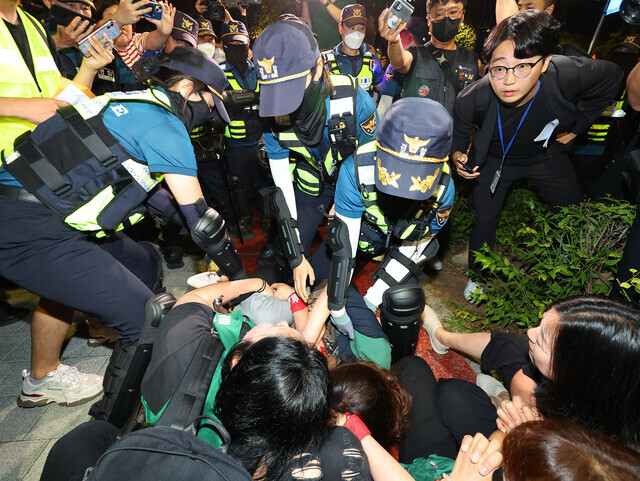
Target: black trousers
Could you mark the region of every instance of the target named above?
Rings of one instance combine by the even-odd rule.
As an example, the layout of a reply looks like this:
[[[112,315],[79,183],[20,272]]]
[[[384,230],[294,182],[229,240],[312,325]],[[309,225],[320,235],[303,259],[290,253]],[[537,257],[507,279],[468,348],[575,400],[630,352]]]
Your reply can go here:
[[[320,224],[330,209],[334,202],[335,190],[335,186],[325,186],[318,196],[313,196],[306,194],[295,188],[295,197],[297,212],[297,220],[301,243],[303,247],[305,255],[308,259],[310,255],[311,244]]]
[[[0,275],[35,294],[90,315],[103,325],[117,329],[120,347],[127,347],[136,343],[145,320],[145,307],[147,300],[153,296],[152,288],[158,279],[158,262],[151,254],[124,234],[116,234],[104,240],[94,240],[88,235],[64,225],[59,217],[42,204],[8,199],[0,196]]]
[[[552,157],[526,165],[510,165],[507,158],[504,165],[501,177],[494,195],[489,189],[500,163],[500,159],[488,158],[486,162],[480,169],[481,174],[477,179],[472,193],[475,210],[475,218],[470,237],[469,250],[469,264],[476,273],[480,274],[480,267],[475,261],[472,251],[480,249],[485,242],[492,248],[495,243],[495,235],[500,214],[511,185],[516,181],[523,178],[530,180],[545,200],[551,207],[552,211],[557,208],[581,202],[583,198],[578,179],[567,153],[562,153]]]

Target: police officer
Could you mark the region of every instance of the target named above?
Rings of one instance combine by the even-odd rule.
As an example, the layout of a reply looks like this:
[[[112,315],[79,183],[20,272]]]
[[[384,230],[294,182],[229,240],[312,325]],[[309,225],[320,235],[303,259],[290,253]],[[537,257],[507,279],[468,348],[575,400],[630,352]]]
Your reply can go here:
[[[357,251],[374,257],[391,247],[373,276],[374,284],[368,290],[364,298],[367,305],[375,312],[389,288],[417,281],[421,275],[423,263],[437,252],[438,245],[434,238],[447,221],[454,200],[454,186],[448,161],[454,120],[441,105],[429,99],[404,98],[391,105],[381,122],[376,141],[358,146],[353,162],[346,162],[340,171],[335,198],[335,217],[328,226],[326,243],[332,252],[328,278],[329,306],[334,324],[344,333],[352,332],[351,321],[344,309],[348,283],[353,271]],[[328,251],[321,251],[322,245],[311,260],[319,276],[328,269],[320,266]]]
[[[377,114],[372,100],[355,82],[354,78],[344,75],[328,74],[324,68],[317,43],[307,23],[291,15],[267,27],[254,44],[253,53],[258,72],[260,88],[260,116],[273,118],[273,126],[263,136],[277,195],[272,204],[289,266],[293,269],[296,292],[303,300],[307,300],[306,281],[314,282],[313,270],[306,258],[323,214],[318,208],[322,205],[326,211],[332,204],[340,164],[354,152],[357,145],[373,140],[377,126]]]
[[[154,87],[145,92],[110,94],[64,109],[2,151],[0,174],[0,245],[0,275],[37,294],[65,306],[87,313],[103,325],[117,329],[118,340],[105,380],[108,396],[119,389],[112,374],[131,358],[145,317],[145,306],[158,275],[157,261],[117,230],[142,218],[144,203],[160,217],[186,221],[194,240],[230,278],[245,277],[244,270],[231,241],[226,235],[222,218],[204,203],[196,175],[196,162],[187,132],[214,116],[230,121],[221,100],[225,77],[218,65],[196,49],[177,47],[172,53],[146,59],[139,64],[139,75],[151,74]],[[86,400],[84,392],[45,388],[31,380],[26,371],[19,403],[24,406],[45,404],[53,401],[71,403]],[[157,185],[156,173],[163,175],[174,199]]]
[[[321,52],[326,67],[330,73],[340,73],[353,76],[358,80],[360,86],[366,91],[373,95],[373,89],[378,90],[384,79],[384,76],[380,61],[370,45],[364,43],[367,25],[367,18],[365,6],[358,4],[347,5],[342,9],[338,26],[339,31],[343,40],[331,50]]]
[[[404,49],[399,33],[405,25],[389,28],[388,21],[392,13],[386,8],[379,17],[379,31],[381,36],[389,42],[388,49],[389,60],[395,71],[406,75],[403,86],[402,97],[420,97],[429,98],[442,104],[452,115],[455,96],[464,88],[478,78],[478,58],[476,54],[456,44],[454,39],[464,19],[466,0],[427,0],[427,20],[432,40],[424,45]]]
[[[263,124],[258,111],[258,99],[255,95],[252,100],[234,107],[230,113],[231,121],[227,126],[224,133],[226,142],[225,157],[226,166],[232,181],[239,218],[239,226],[244,239],[253,239],[255,235],[251,228],[253,222],[252,209],[252,192],[256,192],[266,185],[262,169],[258,162],[258,143],[262,136]],[[225,72],[226,79],[225,90],[242,91],[249,94],[260,90],[254,64],[249,58],[249,36],[245,24],[233,19],[221,25],[221,40],[226,59],[222,67]]]

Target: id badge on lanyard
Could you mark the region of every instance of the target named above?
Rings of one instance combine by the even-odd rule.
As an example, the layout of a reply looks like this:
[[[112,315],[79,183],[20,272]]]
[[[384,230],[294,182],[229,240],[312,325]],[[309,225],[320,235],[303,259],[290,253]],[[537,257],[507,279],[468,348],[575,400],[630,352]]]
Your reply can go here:
[[[518,132],[529,112],[533,102],[540,88],[540,79],[539,81],[536,90],[520,121],[516,130],[505,150],[504,144],[502,126],[500,112],[500,102],[497,103],[498,127],[502,151],[503,153],[500,165],[496,171],[490,186],[490,191],[492,195],[494,195],[500,180],[505,159],[516,137]]]

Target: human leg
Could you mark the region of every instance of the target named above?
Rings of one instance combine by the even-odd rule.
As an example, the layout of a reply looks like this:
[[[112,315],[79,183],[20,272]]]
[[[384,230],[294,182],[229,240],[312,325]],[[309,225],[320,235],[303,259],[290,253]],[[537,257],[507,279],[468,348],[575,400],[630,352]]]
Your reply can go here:
[[[447,427],[443,424],[435,404],[435,397],[438,384],[428,364],[421,358],[414,356],[408,356],[396,363],[393,368],[402,384],[410,390],[412,397],[412,405],[411,409],[412,421],[404,439],[399,442],[399,461],[408,464],[417,458],[435,454],[455,459],[457,452],[456,441]]]
[[[31,364],[30,377],[35,380],[43,379],[50,372],[55,370],[60,363],[61,349],[74,317],[75,310],[55,303],[44,298],[41,298],[34,312],[31,324]]]
[[[567,153],[562,153],[533,164],[527,167],[524,176],[529,179],[538,190],[544,199],[549,205],[552,212],[557,212],[561,207],[583,202],[583,196],[577,176]]]

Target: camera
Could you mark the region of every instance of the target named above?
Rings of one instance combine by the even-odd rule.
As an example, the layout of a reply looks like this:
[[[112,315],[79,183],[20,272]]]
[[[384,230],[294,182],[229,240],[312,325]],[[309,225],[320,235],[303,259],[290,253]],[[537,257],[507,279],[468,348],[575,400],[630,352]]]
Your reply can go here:
[[[222,3],[218,0],[208,0],[203,4],[207,6],[207,10],[204,15],[208,19],[212,21],[223,21],[225,18],[225,8]]]

